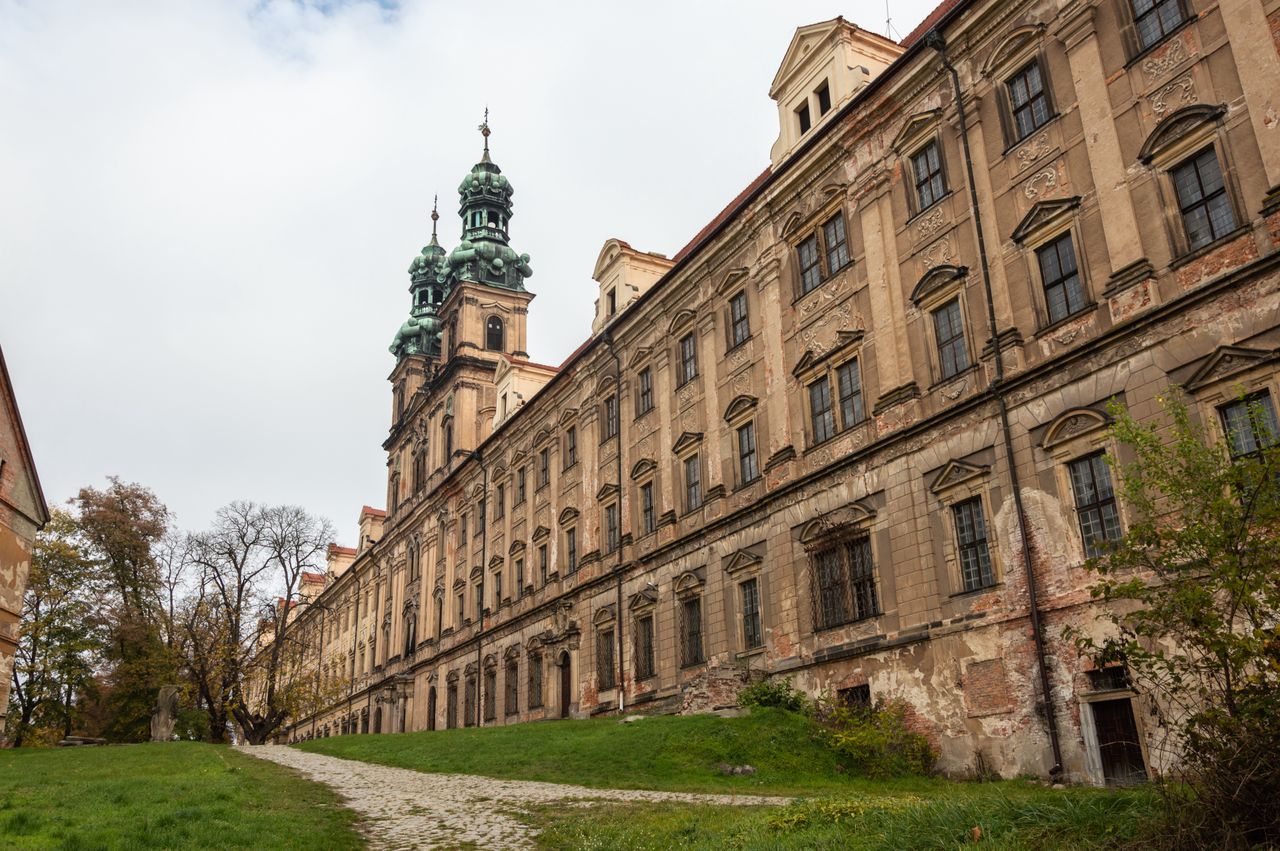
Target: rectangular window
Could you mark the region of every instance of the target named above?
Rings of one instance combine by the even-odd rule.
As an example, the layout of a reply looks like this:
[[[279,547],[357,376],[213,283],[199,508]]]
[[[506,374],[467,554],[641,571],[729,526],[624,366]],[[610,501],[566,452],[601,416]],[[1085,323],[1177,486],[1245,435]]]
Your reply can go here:
[[[473,592],[473,597],[476,607],[476,621],[482,621],[485,609],[483,598],[482,585],[479,581],[474,585]]]
[[[1180,0],[1133,0],[1132,7],[1140,49],[1144,50],[1160,42],[1182,22],[1184,18]]]
[[[862,537],[834,543],[815,552],[812,557],[814,589],[814,617],[815,629],[824,629],[872,617],[879,614],[869,537]]]
[[[501,606],[502,598],[502,572],[495,572],[493,575],[493,599],[492,608],[495,610]]]
[[[830,438],[835,432],[829,382],[825,377],[808,385],[813,439],[815,444],[820,443]]]
[[[817,234],[815,234],[801,242],[797,247],[797,251],[801,274],[802,293],[808,293],[818,286],[822,280],[822,274]]]
[[[684,461],[684,466],[686,493],[686,510],[691,511],[701,506],[702,497],[700,479],[700,465],[698,456],[694,455]]]
[[[528,665],[528,693],[527,700],[530,710],[543,707],[542,660],[542,654],[539,652],[529,654]]]
[[[857,360],[855,359],[840,366],[836,372],[840,398],[842,427],[848,428],[864,419],[863,397]]]
[[[1219,409],[1224,432],[1229,442],[1231,457],[1237,458],[1256,454],[1274,445],[1277,437],[1277,418],[1268,393],[1262,392],[1231,403]]]
[[[994,575],[991,563],[982,507],[980,498],[974,497],[951,507],[957,535],[959,562],[963,589],[969,591],[994,585]]]
[[[810,110],[807,102],[798,107],[796,112],[800,133],[804,134],[811,128],[811,121]]]
[[[569,426],[565,435],[564,462],[564,469],[569,469],[577,463],[577,453],[576,426]]]
[[[1173,168],[1172,177],[1189,246],[1193,250],[1213,242],[1235,229],[1235,220],[1215,150],[1209,146]]]
[[[740,480],[744,484],[753,481],[759,477],[754,422],[749,422],[737,429],[739,465]]]
[[[577,571],[577,552],[576,529],[571,528],[566,531],[566,572],[571,574]]]
[[[690,333],[681,338],[679,342],[680,358],[680,385],[682,386],[697,377],[697,362],[694,333]]]
[[[647,367],[638,374],[638,386],[639,390],[637,402],[638,414],[642,414],[650,411],[653,407],[652,376],[651,369]]]
[[[731,347],[735,347],[747,341],[751,335],[749,321],[747,299],[745,292],[740,292],[731,298],[730,303],[731,335]]]
[[[505,484],[497,484],[496,495],[494,510],[494,516],[495,520],[499,520],[503,518],[505,513]]]
[[[484,689],[483,704],[484,720],[489,721],[495,720],[496,716],[496,670],[491,668],[485,671],[484,678]]]
[[[545,586],[548,580],[548,546],[544,544],[539,546],[538,555],[539,583],[539,587]]]
[[[640,487],[641,505],[642,514],[641,523],[643,534],[647,535],[656,531],[656,519],[652,483],[645,483]]]
[[[520,467],[516,474],[516,504],[523,504],[527,499],[526,479],[527,467]]]
[[[653,677],[655,673],[654,634],[654,626],[652,615],[641,617],[636,620],[635,675],[637,680],[644,680]]]
[[[524,590],[526,586],[524,572],[524,563],[523,559],[517,559],[515,563],[515,570],[514,579],[516,586],[515,591],[515,595],[517,599],[523,598]]]
[[[459,526],[459,538],[458,542],[460,546],[464,546],[466,544],[467,538],[468,514],[464,513],[460,515]]]
[[[616,395],[610,395],[604,401],[604,416],[603,439],[606,440],[617,437],[619,429],[619,420],[618,401]]]
[[[917,200],[917,212],[927,209],[943,197],[946,191],[942,171],[939,147],[936,141],[930,141],[927,145],[911,156],[911,160]]]
[[[1049,121],[1052,116],[1047,95],[1044,89],[1042,74],[1038,61],[1033,61],[1008,80],[1007,84],[1009,95],[1016,140],[1024,139]]]
[[[539,488],[545,487],[549,485],[550,477],[549,448],[543,448],[539,454],[538,483]]]
[[[826,253],[827,269],[827,275],[833,275],[849,264],[849,257],[844,217],[838,214],[824,224],[823,229],[823,236]]]
[[[680,609],[681,667],[687,667],[704,662],[702,637],[701,608],[701,598],[695,596],[681,602]]]
[[[519,710],[518,701],[518,662],[514,659],[507,662],[505,674],[505,689],[504,710],[507,717],[517,714]]]
[[[615,688],[614,633],[611,629],[598,632],[597,637],[597,676],[598,686],[601,691]]]
[[[1070,462],[1069,469],[1075,504],[1087,559],[1102,555],[1104,551],[1103,542],[1118,539],[1121,535],[1119,516],[1109,469],[1104,458],[1104,453],[1101,452]]]
[[[815,92],[818,100],[819,114],[821,116],[826,114],[831,108],[832,104],[829,84],[825,79]]]
[[[1079,276],[1071,234],[1067,233],[1036,250],[1041,274],[1049,323],[1053,324],[1079,312],[1087,306],[1083,288]]]
[[[620,545],[618,504],[614,503],[605,507],[606,547],[606,553],[613,553],[617,551]]]
[[[457,625],[460,629],[465,621],[465,593],[459,593],[456,600],[457,606]]]
[[[742,610],[744,647],[749,650],[762,646],[763,642],[758,579],[753,577],[741,583]]]
[[[616,291],[611,289],[607,294],[607,315],[611,317],[616,314]]]
[[[932,313],[933,317],[941,376],[943,380],[951,378],[966,369],[969,365],[965,343],[959,299],[957,297]]]

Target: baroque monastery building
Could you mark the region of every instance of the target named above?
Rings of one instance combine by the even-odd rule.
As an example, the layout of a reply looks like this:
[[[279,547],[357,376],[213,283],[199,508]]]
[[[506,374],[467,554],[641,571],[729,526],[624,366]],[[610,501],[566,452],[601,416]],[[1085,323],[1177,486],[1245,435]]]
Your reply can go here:
[[[1241,411],[1241,393],[1273,407],[1280,347],[1280,0],[949,0],[899,45],[839,18],[797,29],[771,87],[781,125],[768,168],[671,259],[613,239],[602,248],[593,274],[600,287],[591,337],[558,368],[532,362],[526,352],[531,260],[510,245],[513,185],[486,152],[459,186],[462,239],[450,250],[433,237],[410,267],[411,312],[395,337],[386,512],[364,508],[357,548],[332,548],[328,573],[289,627],[313,635],[320,668],[346,697],[290,724],[283,738],[515,723],[614,712],[695,711],[729,705],[745,677],[790,677],[802,690],[857,702],[900,697],[941,750],[941,768],[1120,782],[1161,767],[1154,710],[1117,669],[1091,670],[1062,636],[1064,626],[1102,630],[1082,562],[1127,525],[1106,462],[1109,400],[1151,418],[1166,388],[1183,387],[1206,425],[1240,452],[1264,437]]]

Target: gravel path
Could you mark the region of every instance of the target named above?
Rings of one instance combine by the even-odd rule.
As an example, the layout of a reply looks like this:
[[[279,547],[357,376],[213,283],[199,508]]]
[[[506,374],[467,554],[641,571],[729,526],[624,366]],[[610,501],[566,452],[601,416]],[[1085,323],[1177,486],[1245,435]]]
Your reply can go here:
[[[364,830],[373,848],[406,849],[454,848],[471,842],[483,849],[519,849],[532,847],[533,830],[511,815],[532,805],[574,800],[655,801],[740,805],[778,805],[790,801],[781,797],[723,795],[626,790],[605,790],[542,782],[495,779],[470,775],[424,773],[301,751],[287,746],[241,747],[243,753],[294,768],[310,778],[333,788],[352,809],[364,817]]]

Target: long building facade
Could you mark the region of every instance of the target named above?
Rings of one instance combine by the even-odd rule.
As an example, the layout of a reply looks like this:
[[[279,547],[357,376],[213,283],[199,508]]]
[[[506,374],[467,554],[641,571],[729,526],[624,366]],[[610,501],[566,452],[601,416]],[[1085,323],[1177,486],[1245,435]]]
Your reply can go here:
[[[410,266],[411,315],[395,336],[386,511],[364,509],[357,547],[332,549],[328,577],[295,621],[318,636],[317,665],[347,696],[291,723],[283,738],[501,724],[612,712],[689,711],[732,704],[735,685],[750,677],[790,678],[804,691],[858,702],[897,697],[940,749],[943,770],[1053,775],[1089,782],[1125,782],[1162,766],[1155,709],[1116,669],[1093,670],[1062,636],[1067,625],[1097,635],[1104,629],[1082,563],[1127,523],[1108,465],[1107,404],[1117,400],[1141,418],[1157,416],[1162,392],[1180,386],[1218,438],[1238,443],[1240,394],[1274,405],[1280,332],[1280,0],[948,0],[900,45],[839,19],[797,29],[770,89],[781,123],[768,168],[672,258],[609,240],[595,264],[600,291],[590,338],[558,368],[531,362],[525,333],[532,262],[509,245],[513,187],[487,150],[459,187],[462,239],[448,251],[435,235]]]

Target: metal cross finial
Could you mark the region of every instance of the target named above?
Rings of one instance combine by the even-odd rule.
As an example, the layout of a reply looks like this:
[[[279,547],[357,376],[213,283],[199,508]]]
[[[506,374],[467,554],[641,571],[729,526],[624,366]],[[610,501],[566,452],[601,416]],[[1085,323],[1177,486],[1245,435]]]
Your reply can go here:
[[[488,138],[491,132],[488,123],[488,116],[489,110],[487,106],[486,106],[484,114],[484,121],[478,128],[484,138],[484,152],[487,154],[489,150],[488,143]]]

